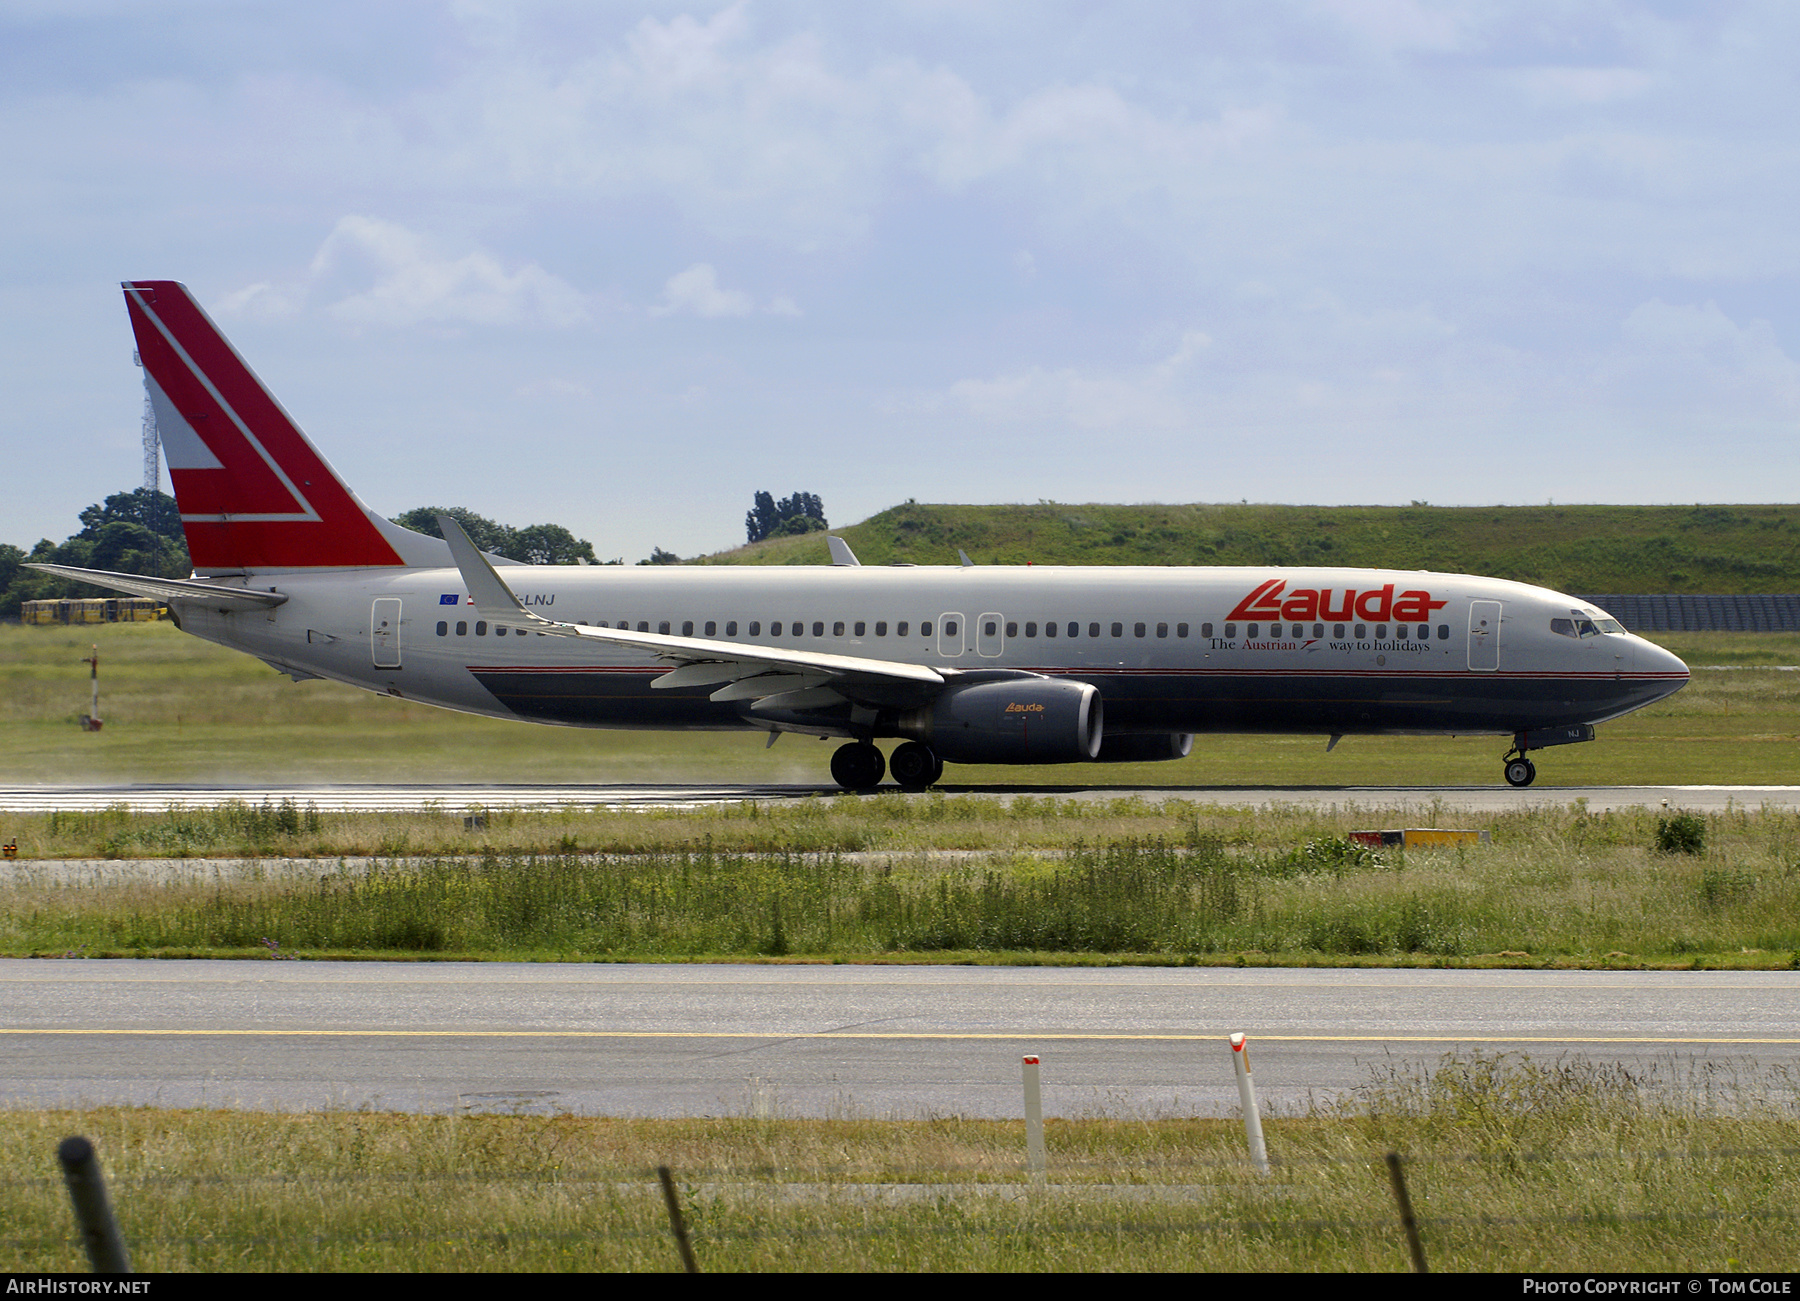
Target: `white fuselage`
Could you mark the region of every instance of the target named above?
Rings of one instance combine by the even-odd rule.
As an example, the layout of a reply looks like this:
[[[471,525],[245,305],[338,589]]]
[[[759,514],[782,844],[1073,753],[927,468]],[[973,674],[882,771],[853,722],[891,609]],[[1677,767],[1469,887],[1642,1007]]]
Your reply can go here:
[[[1553,629],[1585,610],[1577,599],[1526,584],[1468,576],[1361,569],[961,567],[511,567],[499,570],[525,609],[556,621],[929,665],[952,674],[1007,669],[1090,682],[1104,695],[1108,733],[1186,733],[1214,731],[1492,733],[1605,721],[1672,693],[1688,679],[1680,659],[1624,631],[1570,635]],[[248,586],[276,588],[289,599],[274,609],[223,614],[179,601],[183,628],[302,676],[318,676],[458,710],[584,727],[769,728],[750,704],[711,702],[705,689],[652,690],[668,663],[643,651],[545,635],[477,617],[456,568],[322,571],[254,575]]]

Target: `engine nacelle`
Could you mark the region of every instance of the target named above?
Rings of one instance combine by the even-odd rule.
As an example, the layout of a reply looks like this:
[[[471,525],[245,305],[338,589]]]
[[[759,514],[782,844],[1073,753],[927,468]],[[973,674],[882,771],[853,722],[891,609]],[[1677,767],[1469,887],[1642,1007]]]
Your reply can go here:
[[[1194,734],[1108,734],[1104,737],[1096,760],[1103,763],[1172,761],[1188,757],[1192,750]]]
[[[1103,733],[1103,706],[1099,692],[1091,684],[1057,679],[1009,679],[949,688],[928,709],[918,711],[906,720],[905,732],[928,744],[942,759],[962,763],[1051,763],[1092,761],[1101,752]]]

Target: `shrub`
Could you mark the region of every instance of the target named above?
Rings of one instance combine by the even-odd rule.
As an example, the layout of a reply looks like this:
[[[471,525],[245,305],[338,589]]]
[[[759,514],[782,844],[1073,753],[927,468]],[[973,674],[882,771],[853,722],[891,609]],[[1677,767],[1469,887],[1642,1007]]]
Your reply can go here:
[[[1685,814],[1659,819],[1656,834],[1656,847],[1659,852],[1667,854],[1681,853],[1697,855],[1704,851],[1705,829],[1704,820],[1696,814]]]

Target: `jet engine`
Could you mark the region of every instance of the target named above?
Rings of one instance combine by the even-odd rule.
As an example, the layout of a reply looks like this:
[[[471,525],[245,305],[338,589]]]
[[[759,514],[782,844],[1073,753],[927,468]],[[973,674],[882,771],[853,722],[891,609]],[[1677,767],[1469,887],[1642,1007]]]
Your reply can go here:
[[[1092,684],[1056,679],[1011,678],[950,688],[937,697],[931,706],[904,717],[900,731],[928,745],[941,759],[961,763],[1048,763],[1093,761],[1103,748],[1102,699]]]

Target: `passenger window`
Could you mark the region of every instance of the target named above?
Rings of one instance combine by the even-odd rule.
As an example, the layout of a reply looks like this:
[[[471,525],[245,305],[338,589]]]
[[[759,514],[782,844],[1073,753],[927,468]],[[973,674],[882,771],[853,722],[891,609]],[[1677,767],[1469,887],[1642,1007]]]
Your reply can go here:
[[[995,621],[989,620],[984,624],[984,635],[991,637],[996,634],[998,624]]]
[[[958,635],[959,627],[957,621],[951,620],[944,621],[944,635],[948,637],[954,637]]]
[[[713,638],[716,634],[717,626],[715,621],[707,621],[704,625],[704,636]]]
[[[497,625],[495,628],[495,636],[505,636],[509,631],[508,627],[501,625]]]
[[[1385,639],[1387,635],[1387,625],[1377,625],[1375,634],[1377,639]]]
[[[845,630],[845,624],[840,621],[833,623],[833,637],[840,637],[844,636]]]
[[[1223,633],[1224,637],[1228,639],[1236,638],[1237,632],[1236,625],[1232,623],[1228,623],[1224,626]]]
[[[441,637],[448,636],[448,624],[444,621],[439,621],[436,626],[436,634]]]
[[[1416,632],[1416,638],[1419,640],[1425,640],[1429,639],[1430,633],[1430,629],[1429,625],[1418,625]]]
[[[888,627],[886,621],[878,621],[875,625],[875,635],[878,637],[885,637],[888,631]]]
[[[782,624],[779,622],[771,622],[769,626],[769,635],[773,638],[782,636]]]
[[[1246,637],[1250,639],[1258,638],[1260,625],[1255,623],[1246,626]]]
[[[1324,634],[1324,626],[1321,624],[1315,624],[1313,627],[1313,636],[1315,639],[1322,638]]]
[[[1037,624],[1034,622],[1027,622],[1025,626],[1025,636],[1031,639],[1035,639],[1037,635]]]
[[[932,624],[929,620],[920,622],[920,636],[929,638],[932,634]]]
[[[1176,630],[1176,634],[1178,638],[1184,639],[1188,637],[1189,633],[1189,625],[1186,623],[1178,623]],[[1207,625],[1203,635],[1210,636],[1210,625]]]
[[[815,638],[824,636],[824,625],[823,621],[815,621],[812,626],[812,634]]]
[[[1360,639],[1364,639],[1367,634],[1367,626],[1359,624],[1355,626],[1354,633],[1355,638]]]
[[[456,625],[456,636],[467,636],[468,626],[466,621],[459,621]]]
[[[761,628],[760,621],[751,621],[748,627],[748,636],[761,636]]]
[[[1057,625],[1053,622],[1047,622],[1044,627],[1045,637],[1054,639],[1057,635]]]
[[[1090,622],[1088,634],[1090,638],[1098,638],[1101,634],[1101,625],[1097,622]]]
[[[668,635],[670,632],[670,623],[667,621],[659,621],[657,631],[659,635]]]
[[[858,621],[854,624],[853,635],[857,638],[861,638],[865,636],[865,632],[866,624],[862,621]]]
[[[1072,638],[1079,636],[1079,624],[1073,621],[1069,621],[1066,626],[1066,635]]]
[[[1006,630],[1005,634],[1008,639],[1016,637],[1018,626],[1015,621],[1006,623]]]
[[[1346,635],[1346,626],[1342,624],[1334,625],[1334,638],[1343,639]]]
[[[1448,624],[1439,624],[1437,634],[1439,640],[1448,640],[1450,635],[1450,629]]]
[[[649,625],[647,621],[639,621],[636,630],[639,632],[649,632]]]
[[[485,621],[478,621],[475,626],[476,635],[483,636],[487,634],[488,629]]]
[[[907,637],[909,625],[906,621],[897,622],[896,629],[896,636],[901,637]]]
[[[1156,636],[1159,638],[1167,638],[1168,634],[1168,627],[1167,623],[1158,623],[1156,627]]]
[[[692,621],[684,621],[682,625],[682,631],[681,635],[685,637],[691,637],[693,634],[694,625]]]
[[[725,635],[728,637],[736,637],[738,634],[738,625],[737,621],[728,621],[726,625],[726,630]]]
[[[1408,629],[1406,625],[1397,625],[1395,631],[1398,638],[1403,640],[1408,638]]]

